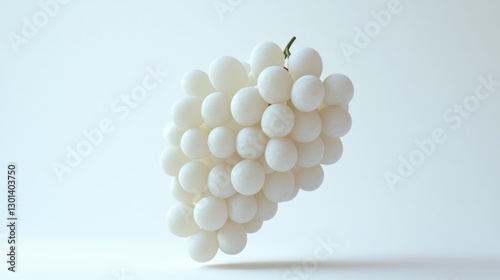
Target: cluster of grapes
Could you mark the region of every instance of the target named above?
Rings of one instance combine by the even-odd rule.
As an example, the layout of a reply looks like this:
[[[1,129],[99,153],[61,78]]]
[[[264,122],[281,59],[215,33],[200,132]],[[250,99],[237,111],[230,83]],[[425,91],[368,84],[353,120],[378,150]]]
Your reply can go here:
[[[279,46],[271,42],[261,43],[253,49],[247,63],[228,56],[217,57],[209,66],[208,74],[199,70],[193,70],[185,74],[182,80],[182,86],[186,95],[174,103],[171,112],[171,121],[164,129],[163,136],[168,146],[163,152],[160,160],[163,170],[172,177],[171,190],[172,196],[179,202],[167,212],[167,224],[172,233],[178,236],[189,237],[188,252],[195,261],[204,262],[211,260],[219,249],[228,254],[238,254],[246,246],[247,234],[257,232],[265,221],[273,218],[277,211],[278,203],[293,199],[300,190],[313,191],[321,185],[324,175],[321,164],[328,165],[337,162],[342,155],[343,147],[340,138],[350,130],[351,118],[348,112],[348,104],[353,96],[353,86],[349,78],[342,74],[333,74],[320,81],[323,66],[322,60],[317,51],[311,48],[299,48],[290,55],[289,48],[295,37],[283,52]]]

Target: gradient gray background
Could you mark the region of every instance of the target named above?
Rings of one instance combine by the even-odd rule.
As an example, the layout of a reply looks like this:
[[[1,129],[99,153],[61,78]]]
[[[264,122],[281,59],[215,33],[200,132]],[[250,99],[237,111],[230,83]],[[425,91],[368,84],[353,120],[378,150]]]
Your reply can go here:
[[[402,8],[369,44],[348,60],[339,46],[342,42],[353,44],[356,27],[363,29],[373,18],[370,12],[385,9],[390,1],[228,1],[238,4],[220,18],[213,6],[215,1],[70,1],[16,52],[8,39],[9,33],[21,34],[23,16],[31,19],[41,8],[37,1],[3,1],[0,6],[0,172],[6,172],[7,162],[17,162],[19,173],[19,274],[7,273],[5,264],[0,265],[1,279],[149,279],[237,277],[241,279],[281,279],[295,266],[302,266],[319,245],[318,238],[330,238],[340,245],[323,263],[303,276],[312,279],[402,279],[436,280],[498,279],[500,252],[500,138],[498,122],[500,118],[500,86],[456,129],[442,115],[473,94],[480,76],[500,81],[499,1],[399,1]],[[322,55],[324,65],[323,78],[338,71],[349,76],[355,84],[355,96],[349,107],[354,122],[350,133],[344,137],[344,155],[336,165],[325,167],[325,182],[316,192],[302,192],[291,202],[280,204],[277,215],[256,234],[249,235],[247,246],[241,254],[230,257],[220,252],[208,265],[193,262],[186,253],[186,239],[173,236],[165,225],[165,213],[174,202],[169,193],[170,178],[161,171],[158,160],[163,147],[162,129],[170,119],[169,111],[174,101],[182,95],[180,80],[189,69],[207,70],[212,59],[220,55],[230,55],[245,61],[256,44],[270,40],[284,47],[292,36],[298,37],[292,48],[311,46]],[[384,177],[385,172],[397,172],[400,155],[406,158],[417,148],[414,140],[428,138],[436,128],[442,129],[448,138],[404,181],[391,190]],[[58,179],[52,167],[53,162],[64,163],[67,145],[74,148],[84,138],[82,130],[95,129],[103,119],[112,120],[114,128],[73,171]],[[147,74],[147,68],[157,66],[170,75],[123,119],[111,109],[111,104],[139,84]],[[1,255],[5,256],[6,183],[2,183],[0,194]]]

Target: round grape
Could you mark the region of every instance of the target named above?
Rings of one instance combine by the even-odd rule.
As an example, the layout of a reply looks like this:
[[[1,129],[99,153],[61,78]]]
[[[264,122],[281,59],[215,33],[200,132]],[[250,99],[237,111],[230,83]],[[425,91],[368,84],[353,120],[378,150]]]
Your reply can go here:
[[[213,231],[200,230],[189,237],[187,247],[188,253],[192,259],[198,262],[207,262],[211,260],[217,254],[218,250],[217,233]]]
[[[189,160],[184,154],[180,148],[171,146],[165,149],[162,153],[160,157],[160,164],[164,172],[169,175],[174,177],[177,176],[182,166]]]
[[[192,204],[184,203],[178,203],[171,207],[167,213],[166,220],[168,226],[171,232],[175,235],[181,237],[186,237],[191,235],[195,233],[199,228],[195,222],[193,216],[193,211],[194,207]]]
[[[261,164],[254,160],[242,160],[236,164],[233,168],[231,172],[231,180],[234,187],[238,192],[244,195],[252,195],[258,192],[262,187],[264,183],[265,179],[265,172]]]
[[[208,196],[203,198],[198,201],[194,207],[194,219],[196,223],[201,229],[209,231],[214,231],[219,229],[225,224],[228,217],[228,209],[226,203],[223,199],[212,196]]]
[[[257,211],[255,217],[255,218],[260,220],[265,221],[269,220],[274,217],[277,212],[278,206],[278,204],[269,200],[265,195],[263,192],[260,192],[255,195],[255,198],[257,202]]]
[[[279,203],[287,200],[292,194],[294,190],[294,174],[289,171],[287,172],[274,172],[266,175],[265,183],[263,187],[263,191],[266,197],[272,202]]]
[[[325,90],[321,81],[318,77],[311,75],[307,75],[301,77],[295,81],[291,90],[291,100],[294,106],[299,110],[305,112],[309,112],[317,109],[321,104],[323,102]]]
[[[258,78],[257,83],[257,87],[263,99],[268,103],[273,104],[282,103],[290,99],[290,94],[293,84],[293,80],[288,71],[281,66],[270,66],[262,71]]]
[[[225,163],[221,163],[216,165],[210,172],[208,178],[208,187],[211,193],[215,196],[221,198],[228,198],[237,193],[232,184],[231,179],[231,170],[232,170],[231,166]]]
[[[290,201],[294,199],[298,194],[300,190],[301,189],[297,186],[294,186],[294,189],[292,193],[288,199],[285,201]]]
[[[257,218],[255,218],[248,222],[243,224],[244,227],[247,233],[254,233],[258,231],[262,227],[263,223],[263,221]]]
[[[343,145],[341,139],[336,137],[329,137],[324,135],[320,137],[323,139],[323,140],[325,148],[324,155],[321,161],[321,165],[322,164],[328,165],[336,163],[341,157],[343,153]]]
[[[268,140],[261,128],[257,127],[246,127],[240,130],[236,138],[236,150],[241,157],[247,159],[256,159],[262,156],[264,152],[266,144]]]
[[[262,98],[257,88],[253,87],[246,87],[239,90],[234,96],[231,102],[231,113],[234,119],[239,125],[246,126],[251,126],[257,124],[260,120],[264,111],[268,105]]]
[[[243,87],[248,86],[248,75],[245,68],[240,61],[232,57],[228,56],[221,56],[212,61],[212,63],[210,64],[208,73],[210,81],[216,90],[225,93],[231,96],[239,89]]]
[[[290,133],[291,137],[298,142],[309,142],[317,138],[321,134],[322,126],[321,119],[317,111],[304,112],[297,110],[294,111],[295,117],[294,127]]]
[[[226,94],[218,92],[213,92],[206,97],[203,102],[201,108],[201,114],[203,119],[208,126],[213,127],[221,126],[227,124],[231,119],[231,113],[230,108],[231,100]]]
[[[209,155],[208,142],[208,134],[206,130],[198,127],[194,128],[189,128],[183,135],[181,139],[181,148],[186,156],[192,159],[199,159],[205,157]]]
[[[325,152],[325,147],[322,139],[323,138],[319,137],[314,140],[310,142],[304,143],[296,143],[298,153],[298,157],[297,164],[302,167],[312,167],[320,163],[324,156]]]
[[[174,123],[179,126],[188,128],[200,126],[203,122],[201,114],[201,106],[203,99],[197,96],[183,96],[174,103],[171,110],[171,117]]]
[[[218,231],[217,236],[218,245],[223,252],[227,254],[232,255],[240,253],[245,247],[247,242],[247,234],[245,229],[243,225],[229,221]]]
[[[208,175],[210,171],[209,167],[203,163],[196,161],[190,161],[183,165],[179,172],[179,182],[186,191],[194,194],[198,194],[204,191],[207,186],[208,179]]]
[[[291,170],[296,163],[298,156],[296,147],[293,142],[293,141],[285,137],[283,138],[273,138],[269,140],[266,147],[265,154],[265,158],[268,164],[273,170],[283,172]]]
[[[240,223],[244,223],[248,222],[255,217],[257,210],[257,204],[256,200],[253,195],[244,195],[237,193],[227,200],[229,212],[229,217],[235,222]]]
[[[236,136],[233,130],[224,126],[220,126],[213,129],[208,136],[208,146],[210,153],[216,157],[221,158],[226,158],[230,156],[235,153],[236,149]]]
[[[163,138],[166,142],[168,145],[175,146],[179,147],[182,136],[186,130],[186,128],[185,127],[181,127],[177,125],[173,122],[169,122],[164,128],[163,133]]]
[[[291,108],[284,104],[272,104],[265,110],[262,116],[261,125],[263,131],[268,137],[273,138],[277,138],[287,136],[292,130],[294,126],[295,121],[295,117],[293,112]]]
[[[353,97],[354,89],[353,85],[350,79],[346,76],[342,74],[336,73],[338,74],[332,74],[325,78],[323,82],[325,90],[324,104],[329,105],[347,105],[351,101]]]
[[[282,49],[276,44],[272,42],[266,42],[256,45],[252,50],[248,62],[250,66],[251,71],[251,75],[258,78],[263,70],[271,66],[279,66],[283,67],[284,63],[284,57]]]
[[[352,120],[350,114],[346,110],[339,106],[326,106],[319,111],[320,116],[322,120],[322,133],[330,137],[341,137],[347,134],[350,129],[352,124]]]
[[[317,51],[311,48],[305,47],[293,51],[288,59],[287,67],[290,73],[294,80],[296,80],[303,76],[308,75],[313,75],[319,78],[321,75],[323,69],[323,65],[321,57]]]
[[[186,73],[185,73],[182,79],[181,83],[185,94],[189,96],[197,96],[203,98],[207,96],[210,93],[215,91],[206,73],[200,70],[192,70]]]
[[[180,202],[187,203],[192,203],[194,199],[194,194],[188,192],[183,189],[179,182],[177,177],[173,177],[171,181],[170,188],[171,194],[173,198]]]
[[[313,191],[317,189],[322,183],[324,178],[324,172],[322,166],[319,164],[309,168],[303,168],[295,174],[295,179],[296,185],[305,191]]]

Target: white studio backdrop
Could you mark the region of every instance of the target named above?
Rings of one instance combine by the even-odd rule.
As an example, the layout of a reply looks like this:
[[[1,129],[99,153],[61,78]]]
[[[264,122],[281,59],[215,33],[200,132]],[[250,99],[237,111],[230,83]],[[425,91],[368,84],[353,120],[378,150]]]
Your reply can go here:
[[[0,190],[0,258],[7,260],[9,231],[7,226],[7,163],[16,161],[18,168],[17,211],[18,273],[7,272],[7,263],[0,264],[0,279],[148,279],[237,277],[276,279],[498,279],[500,252],[500,137],[498,122],[500,115],[500,37],[498,33],[500,4],[496,1],[413,1],[409,0],[345,1],[212,1],[13,1],[1,0],[0,5],[0,159],[3,181]],[[339,162],[326,168],[324,185],[314,192],[302,192],[291,202],[280,204],[277,215],[257,233],[250,235],[246,249],[236,257],[219,254],[208,264],[194,263],[186,252],[186,240],[172,235],[165,224],[165,213],[174,202],[169,193],[170,178],[162,172],[158,160],[163,147],[162,129],[170,119],[170,107],[182,94],[180,79],[189,69],[207,70],[212,59],[223,54],[246,60],[255,44],[270,40],[284,47],[293,35],[298,37],[292,48],[313,47],[323,56],[323,77],[338,72],[348,75],[355,85],[355,96],[349,107],[354,126],[344,139],[344,154]],[[133,87],[142,85],[144,78],[155,82],[140,99],[131,95]],[[85,155],[74,154],[88,135],[99,135]],[[319,262],[314,253],[319,246],[327,246],[327,257]]]

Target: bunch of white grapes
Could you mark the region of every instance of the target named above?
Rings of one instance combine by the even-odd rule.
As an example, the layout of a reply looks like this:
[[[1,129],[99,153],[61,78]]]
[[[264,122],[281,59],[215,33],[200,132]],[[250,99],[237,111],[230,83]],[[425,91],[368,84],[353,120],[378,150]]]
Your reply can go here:
[[[161,154],[160,162],[165,173],[173,177],[171,185],[171,194],[178,202],[168,210],[166,221],[171,232],[179,237],[188,237],[188,253],[195,261],[204,262],[211,260],[219,250],[227,254],[237,254],[243,250],[247,242],[247,234],[257,232],[264,222],[274,217],[279,203],[293,199],[300,190],[313,191],[321,185],[324,177],[323,165],[329,165],[338,161],[344,149],[340,138],[350,130],[351,122],[348,105],[353,96],[353,85],[349,78],[342,74],[332,74],[321,80],[323,65],[321,57],[315,49],[304,47],[289,53],[290,42],[284,52],[276,43],[267,42],[256,45],[246,63],[229,56],[218,57],[209,65],[208,74],[197,69],[184,74],[182,85],[185,95],[175,102],[171,110],[171,121],[164,129],[163,136],[168,146]]]

